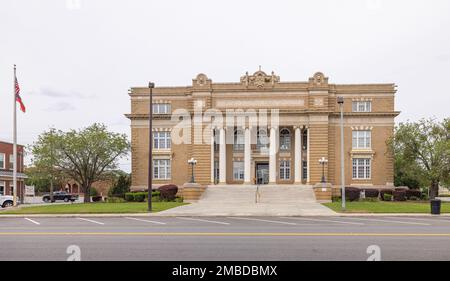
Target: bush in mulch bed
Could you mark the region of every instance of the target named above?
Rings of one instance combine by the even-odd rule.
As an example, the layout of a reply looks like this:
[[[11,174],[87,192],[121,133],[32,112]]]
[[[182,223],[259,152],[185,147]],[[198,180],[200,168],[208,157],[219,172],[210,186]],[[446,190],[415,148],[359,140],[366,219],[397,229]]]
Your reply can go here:
[[[393,197],[389,197],[389,199],[385,198],[385,196],[386,194],[393,195],[393,189],[384,189],[380,190],[380,196],[381,200],[386,201],[391,201],[390,199]]]
[[[407,199],[406,194],[406,190],[394,190],[392,196],[393,194],[394,201],[406,201]]]

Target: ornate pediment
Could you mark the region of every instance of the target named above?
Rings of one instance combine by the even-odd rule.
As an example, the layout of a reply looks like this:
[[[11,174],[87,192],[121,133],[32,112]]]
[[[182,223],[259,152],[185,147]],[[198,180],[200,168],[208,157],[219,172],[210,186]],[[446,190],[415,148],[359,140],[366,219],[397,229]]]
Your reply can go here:
[[[210,88],[212,83],[211,79],[208,78],[206,74],[201,73],[197,75],[195,79],[193,79],[193,84],[194,88]]]
[[[271,75],[268,75],[260,69],[252,75],[249,75],[247,71],[244,76],[241,77],[240,82],[246,86],[247,87],[254,87],[259,88],[270,87],[274,87],[275,83],[276,83],[280,82],[280,77],[275,75],[273,71],[272,71]]]
[[[316,72],[313,77],[309,78],[309,84],[312,86],[319,87],[324,86],[328,86],[328,77],[324,77],[326,76],[321,72]]]

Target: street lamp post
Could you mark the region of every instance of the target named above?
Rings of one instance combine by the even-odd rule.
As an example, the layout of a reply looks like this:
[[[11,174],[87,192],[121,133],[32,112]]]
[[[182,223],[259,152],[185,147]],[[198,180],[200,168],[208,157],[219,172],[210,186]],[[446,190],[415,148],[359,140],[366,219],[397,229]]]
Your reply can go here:
[[[189,161],[188,159],[188,164],[190,164],[192,168],[192,171],[190,183],[195,183],[194,171],[194,167],[197,163],[197,160],[193,158],[192,157]]]
[[[321,183],[326,183],[325,172],[325,166],[328,162],[328,161],[325,157],[321,157],[323,158],[319,159],[319,164],[322,165],[322,174]]]
[[[152,123],[153,113],[153,95],[152,91],[155,86],[155,83],[151,82],[149,82],[149,94],[150,92],[149,99],[149,149],[148,170],[148,212],[152,212],[152,188],[153,168],[152,166],[153,162],[153,157],[152,153],[153,147]]]
[[[345,210],[346,206],[345,191],[345,182],[344,161],[344,130],[343,109],[344,99],[342,96],[338,96],[340,97],[337,97],[337,103],[339,104],[340,112],[340,140],[341,168],[341,194],[342,210]]]

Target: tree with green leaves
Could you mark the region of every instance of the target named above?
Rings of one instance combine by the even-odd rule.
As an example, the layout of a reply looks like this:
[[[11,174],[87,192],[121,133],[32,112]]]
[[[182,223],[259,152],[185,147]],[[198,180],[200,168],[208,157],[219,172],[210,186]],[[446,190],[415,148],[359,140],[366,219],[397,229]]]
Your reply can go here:
[[[32,161],[34,166],[39,167],[45,167],[60,172],[79,183],[84,194],[84,202],[90,202],[90,193],[92,184],[97,181],[104,179],[107,174],[113,170],[117,169],[118,161],[122,158],[127,156],[130,150],[130,144],[125,134],[121,134],[109,132],[105,125],[96,123],[88,127],[78,130],[70,130],[66,132],[52,129],[40,135],[37,141],[32,145],[31,149],[33,157]]]
[[[439,185],[448,186],[450,181],[450,119],[446,118],[442,122],[438,122],[433,119],[423,119],[417,122],[408,122],[399,124],[396,128],[394,136],[389,141],[390,147],[394,153],[395,159],[395,180],[397,184],[428,185],[430,189],[430,198],[432,199],[438,196]]]
[[[115,173],[117,177],[114,184],[110,190],[109,192],[109,196],[111,197],[115,197],[115,196],[119,197],[123,197],[126,193],[130,191],[131,181],[131,176],[128,174],[124,172],[120,171]]]

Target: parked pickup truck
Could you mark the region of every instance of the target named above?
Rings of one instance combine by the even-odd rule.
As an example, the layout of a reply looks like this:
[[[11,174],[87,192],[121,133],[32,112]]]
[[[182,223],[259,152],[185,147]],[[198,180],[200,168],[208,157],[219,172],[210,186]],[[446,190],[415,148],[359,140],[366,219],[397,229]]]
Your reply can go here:
[[[13,206],[13,196],[4,195],[0,195],[0,205],[2,208],[11,207]]]
[[[53,202],[58,201],[70,202],[69,201],[73,202],[77,200],[78,200],[79,196],[77,195],[68,193],[64,191],[55,191],[57,192],[53,192]],[[51,202],[50,198],[50,194],[47,194],[43,196],[43,201],[47,203]]]

